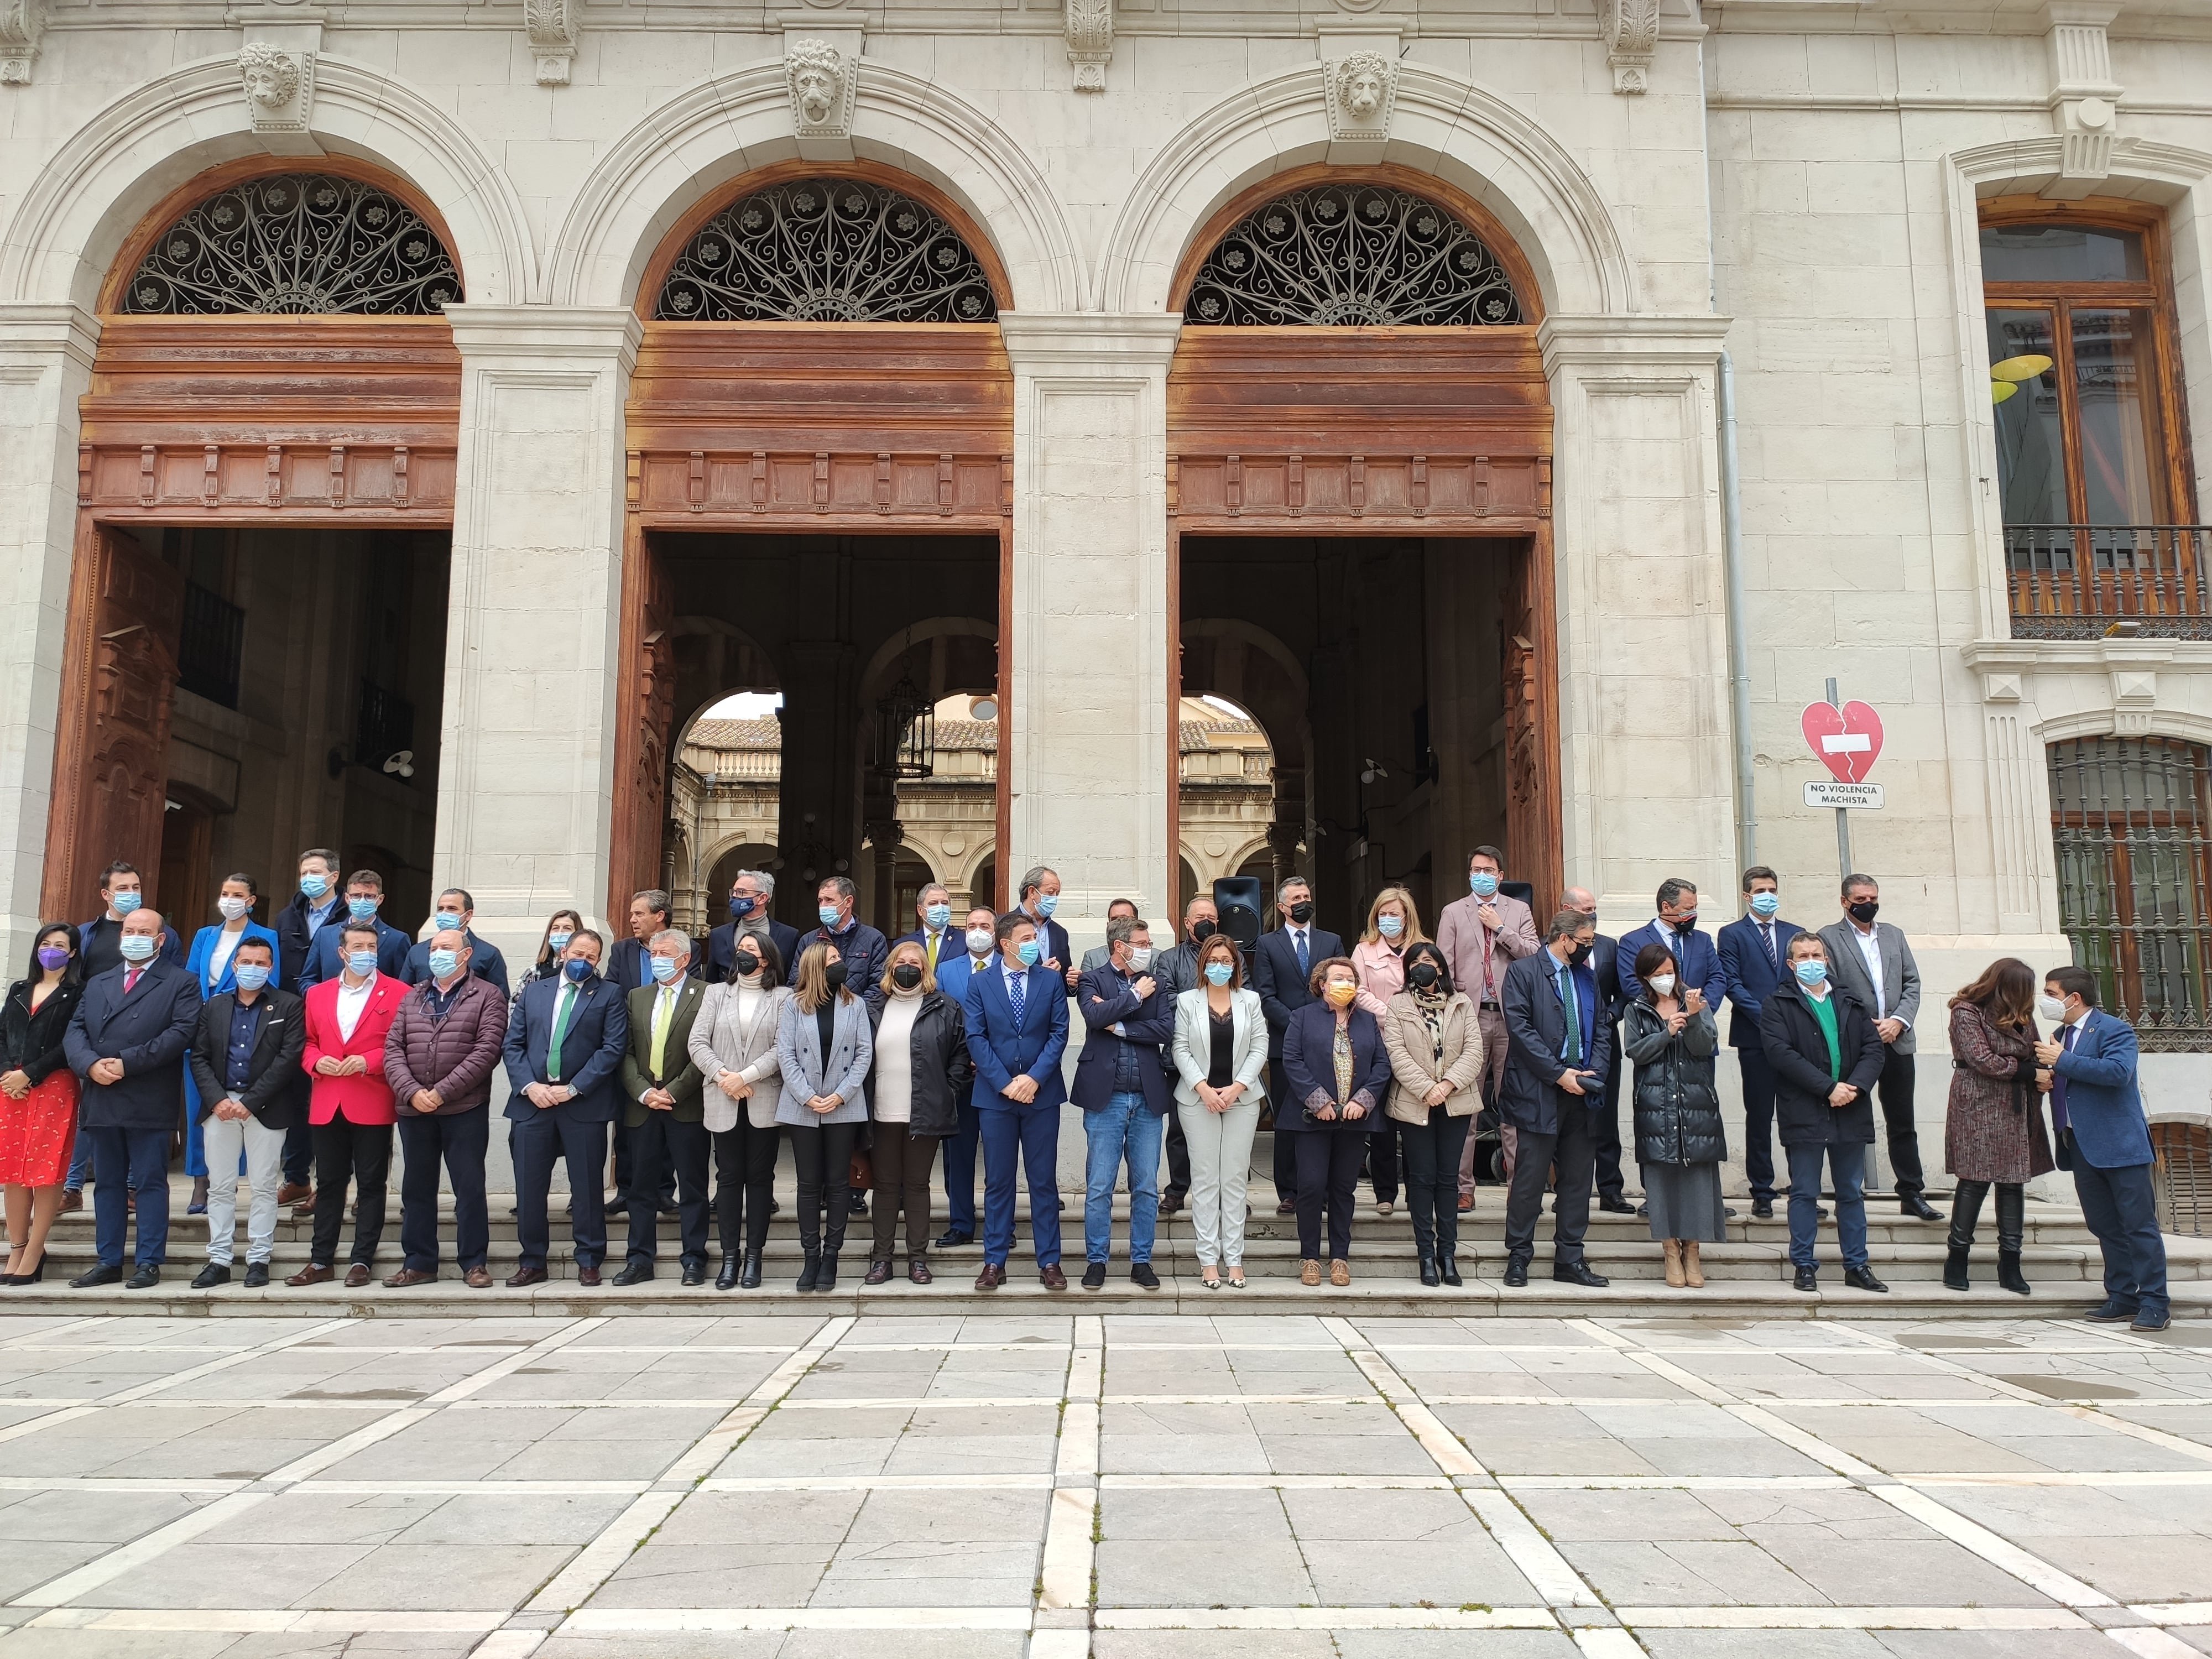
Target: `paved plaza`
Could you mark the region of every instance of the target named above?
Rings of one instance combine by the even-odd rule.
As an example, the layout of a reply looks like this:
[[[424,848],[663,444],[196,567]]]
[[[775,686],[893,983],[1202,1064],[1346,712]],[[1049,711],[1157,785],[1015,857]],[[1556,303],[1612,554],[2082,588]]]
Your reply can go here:
[[[2070,1322],[1254,1316],[1158,1316],[0,1319],[0,1659],[273,1659],[301,1653],[514,1659],[848,1656],[1260,1659],[1802,1655],[1938,1658],[2212,1654],[2212,1326],[2191,1321],[2154,1339]]]

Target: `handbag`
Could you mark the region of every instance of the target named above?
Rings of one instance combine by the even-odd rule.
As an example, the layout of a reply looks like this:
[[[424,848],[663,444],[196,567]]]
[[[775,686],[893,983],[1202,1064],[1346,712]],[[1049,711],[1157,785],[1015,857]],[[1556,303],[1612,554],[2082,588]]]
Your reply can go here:
[[[848,1186],[852,1190],[863,1192],[872,1191],[874,1185],[872,1154],[866,1146],[856,1146],[849,1158]]]

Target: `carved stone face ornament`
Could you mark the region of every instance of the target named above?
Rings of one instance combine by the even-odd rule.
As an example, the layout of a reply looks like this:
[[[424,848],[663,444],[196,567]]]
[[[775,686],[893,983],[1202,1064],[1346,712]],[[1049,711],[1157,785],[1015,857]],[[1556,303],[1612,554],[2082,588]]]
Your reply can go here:
[[[255,41],[242,47],[238,63],[249,100],[264,110],[277,111],[289,104],[299,88],[301,74],[297,60],[275,46]]]
[[[1359,51],[1328,66],[1326,82],[1333,138],[1373,141],[1387,137],[1396,64],[1376,51]]]
[[[1347,112],[1358,119],[1371,119],[1381,108],[1384,90],[1382,76],[1370,67],[1347,65],[1342,99]]]
[[[836,47],[821,40],[803,40],[793,43],[787,55],[786,71],[795,116],[800,128],[832,128],[841,125],[847,64]]]

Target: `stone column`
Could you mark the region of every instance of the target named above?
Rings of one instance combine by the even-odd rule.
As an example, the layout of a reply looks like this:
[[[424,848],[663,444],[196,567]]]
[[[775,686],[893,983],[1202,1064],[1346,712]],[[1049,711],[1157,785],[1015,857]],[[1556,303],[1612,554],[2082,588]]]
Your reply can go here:
[[[0,449],[0,912],[5,912],[0,952],[11,963],[27,959],[30,937],[39,921],[73,543],[77,517],[76,455],[78,398],[88,390],[100,324],[93,315],[73,306],[0,307],[0,430],[10,434]]]
[[[1598,892],[1603,915],[1616,918],[1648,916],[1659,881],[1678,874],[1697,882],[1723,920],[1734,913],[1734,828],[1720,492],[1715,413],[1717,362],[1729,319],[1711,315],[1549,317],[1538,331],[1556,416],[1553,522],[1565,881]]]
[[[1000,319],[1016,382],[1012,610],[1001,622],[1012,653],[1012,845],[998,854],[1012,885],[1031,864],[1050,864],[1064,883],[1059,914],[1079,951],[1103,938],[1105,904],[1118,893],[1139,896],[1148,917],[1166,916],[1174,902],[1166,828],[1174,755],[1166,688],[1170,625],[1166,551],[1165,380],[1181,322],[1170,315],[1006,314]]]
[[[448,308],[463,372],[434,878],[470,889],[477,904],[477,928],[525,966],[553,908],[570,907],[595,918],[608,882],[623,544],[623,404],[641,328],[630,310],[462,305]]]

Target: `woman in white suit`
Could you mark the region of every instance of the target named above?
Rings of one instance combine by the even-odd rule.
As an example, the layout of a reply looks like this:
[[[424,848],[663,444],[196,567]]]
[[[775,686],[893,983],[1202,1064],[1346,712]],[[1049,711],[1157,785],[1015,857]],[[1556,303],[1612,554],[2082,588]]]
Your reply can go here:
[[[775,1110],[781,1091],[777,1040],[781,1015],[792,993],[781,984],[782,967],[769,934],[763,928],[741,932],[732,940],[734,958],[728,982],[710,985],[690,1029],[688,1053],[709,1085],[705,1094],[704,1126],[710,1133],[715,1164],[717,1227],[722,1255],[716,1288],[760,1287],[779,1141]]]
[[[805,1263],[795,1286],[800,1291],[833,1290],[848,1215],[850,1163],[860,1131],[870,1115],[865,1086],[873,1054],[872,1030],[866,1004],[847,985],[847,967],[836,946],[823,941],[801,950],[793,979],[793,994],[780,1013],[777,1043],[781,1091],[775,1115],[793,1144],[797,1173],[796,1212]]]
[[[1194,964],[1199,984],[1178,995],[1174,1050],[1179,1118],[1189,1151],[1191,1181],[1188,1200],[1203,1283],[1209,1290],[1220,1288],[1224,1267],[1232,1289],[1245,1285],[1242,1261],[1250,1155],[1265,1091],[1261,1080],[1267,1063],[1268,1031],[1258,993],[1244,988],[1242,957],[1229,935],[1217,933],[1206,939]]]

